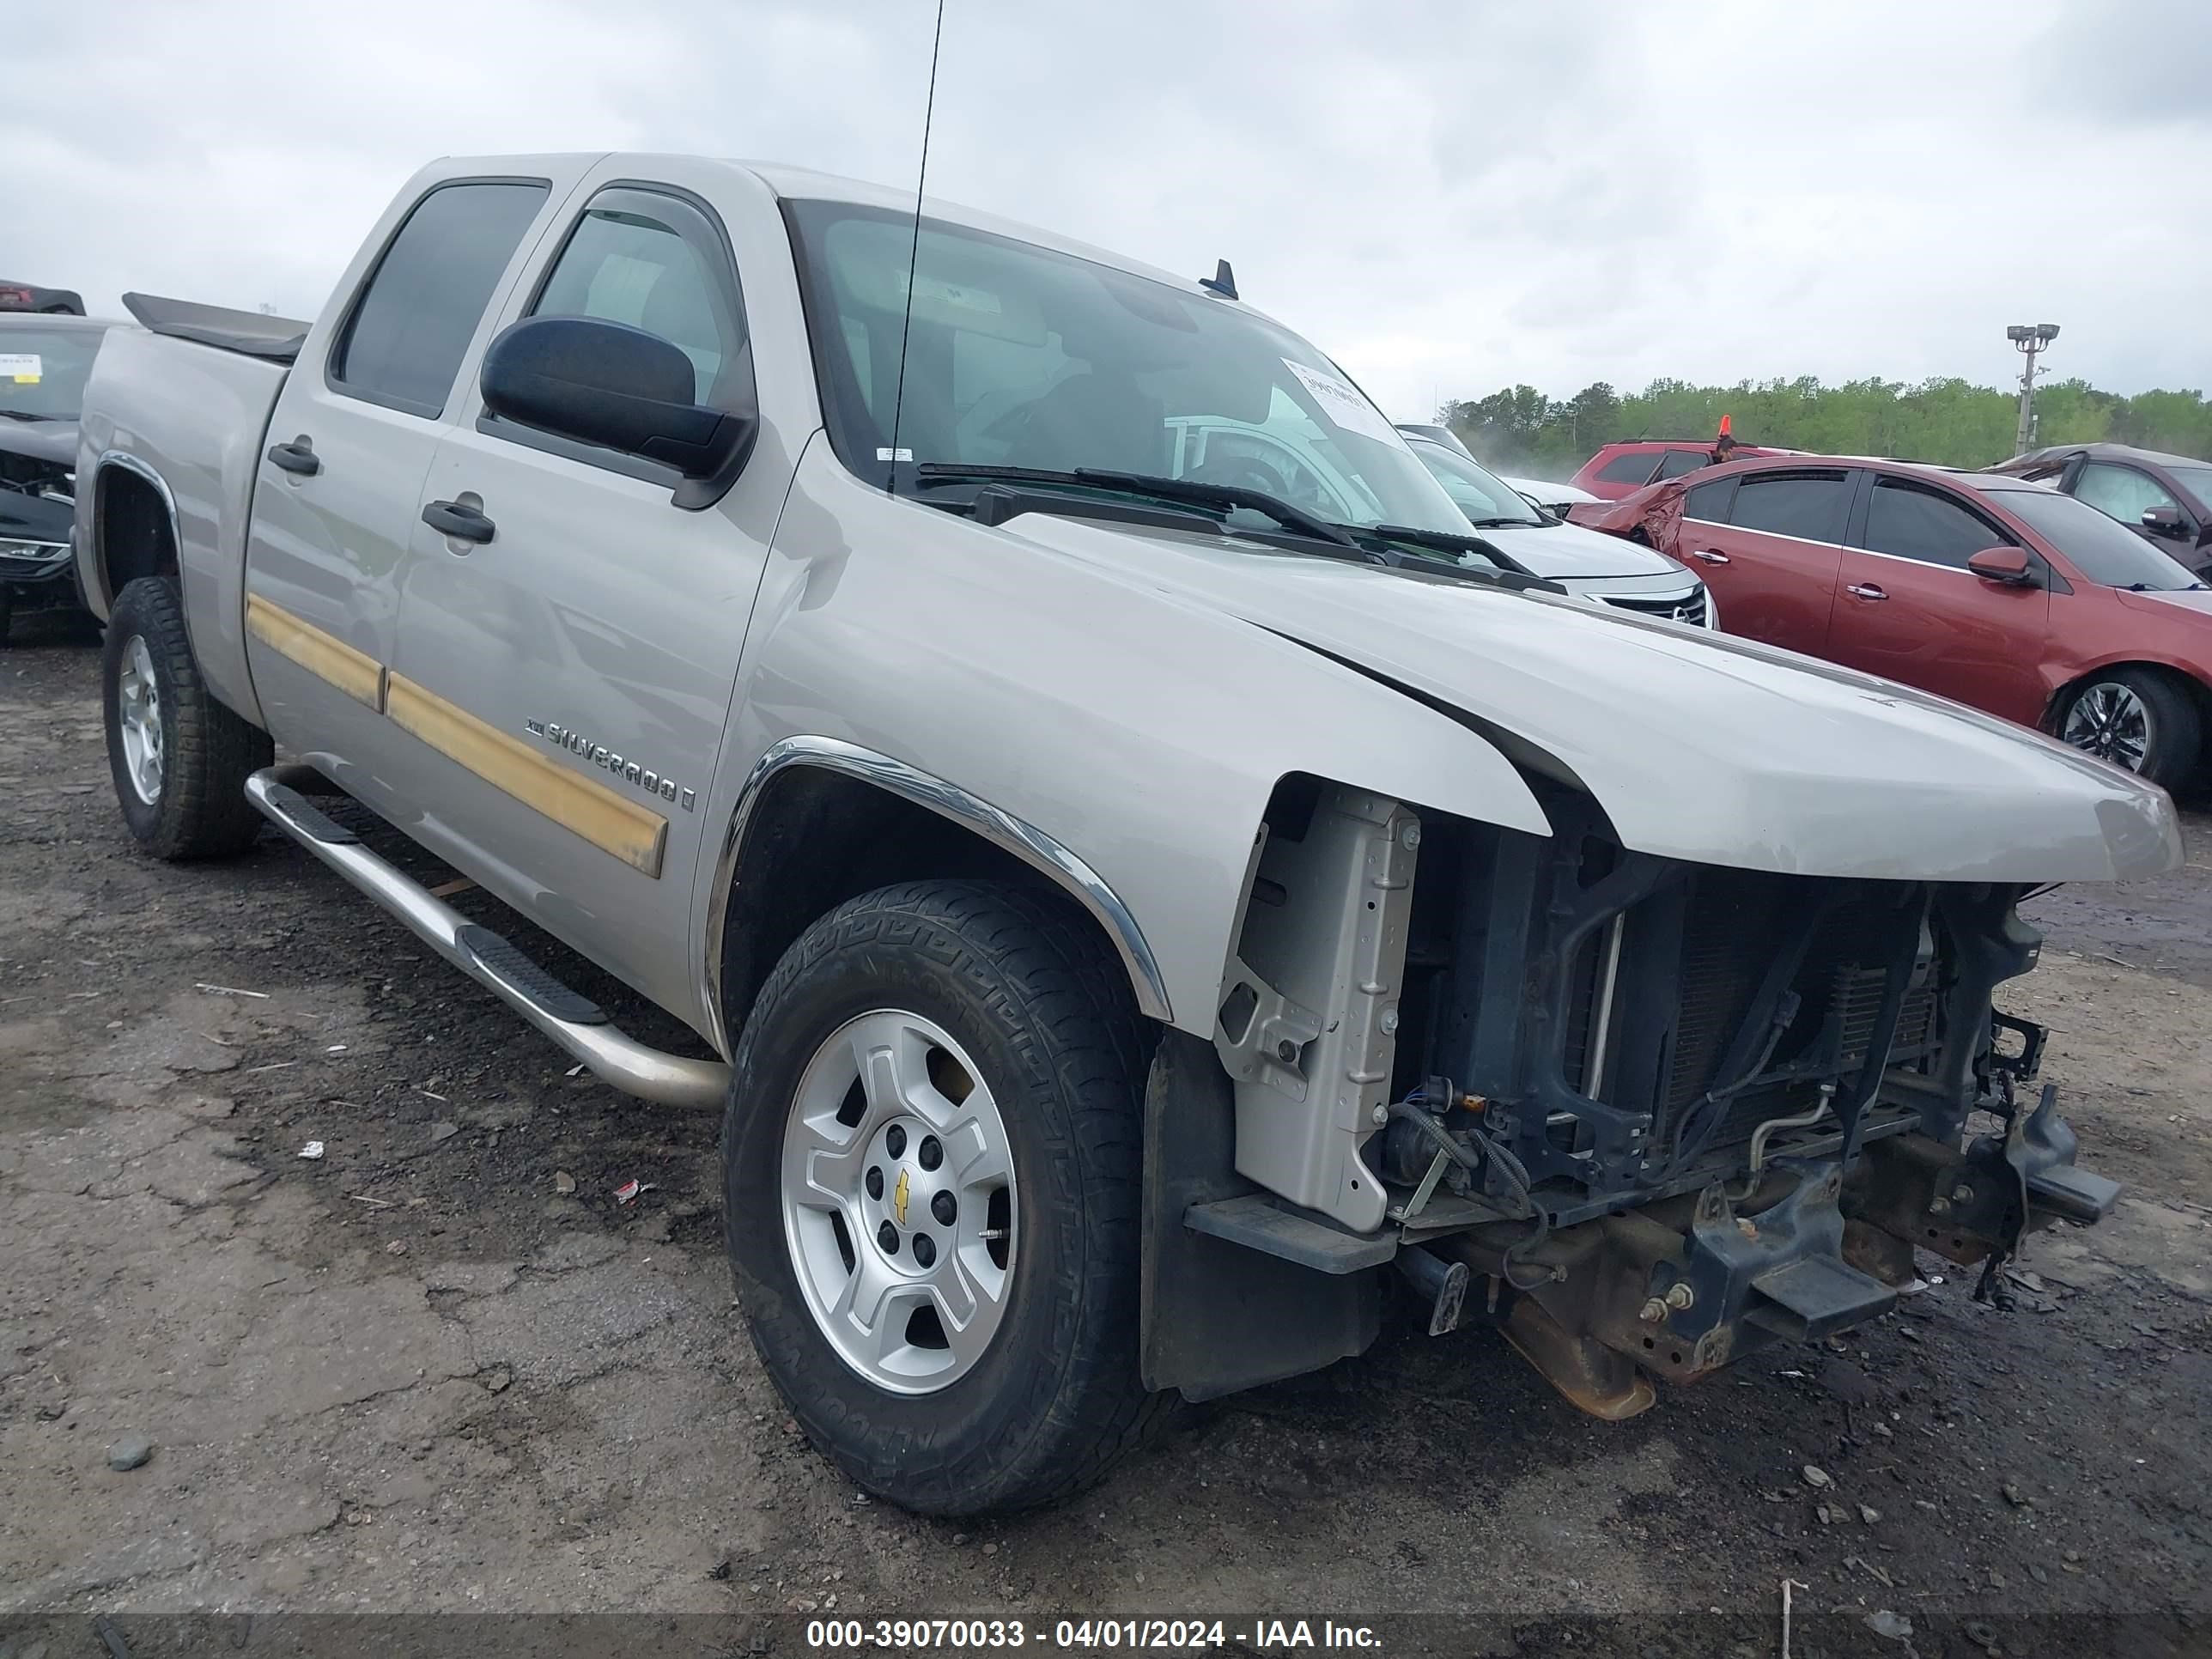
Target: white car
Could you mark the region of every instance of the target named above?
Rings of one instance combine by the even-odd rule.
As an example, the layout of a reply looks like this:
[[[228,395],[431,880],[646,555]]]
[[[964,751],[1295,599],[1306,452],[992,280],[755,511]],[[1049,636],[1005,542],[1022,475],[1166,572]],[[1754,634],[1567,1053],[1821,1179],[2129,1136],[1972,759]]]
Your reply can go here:
[[[1718,628],[1717,611],[1709,590],[1686,567],[1653,549],[1568,523],[1533,503],[1516,483],[1490,473],[1461,451],[1400,428],[1401,435],[1483,538],[1532,573],[1588,599],[1698,626]]]
[[[1499,478],[1532,504],[1564,519],[1570,507],[1598,502],[1601,499],[1569,484],[1498,475]]]

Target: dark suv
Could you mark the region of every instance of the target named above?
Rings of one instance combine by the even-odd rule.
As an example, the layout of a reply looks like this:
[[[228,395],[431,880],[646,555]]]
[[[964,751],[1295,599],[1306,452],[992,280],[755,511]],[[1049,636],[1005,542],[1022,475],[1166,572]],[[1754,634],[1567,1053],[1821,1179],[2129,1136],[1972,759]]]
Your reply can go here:
[[[2203,580],[2212,580],[2212,463],[2108,442],[2045,447],[1985,470],[2044,482],[2094,507],[2136,531]]]

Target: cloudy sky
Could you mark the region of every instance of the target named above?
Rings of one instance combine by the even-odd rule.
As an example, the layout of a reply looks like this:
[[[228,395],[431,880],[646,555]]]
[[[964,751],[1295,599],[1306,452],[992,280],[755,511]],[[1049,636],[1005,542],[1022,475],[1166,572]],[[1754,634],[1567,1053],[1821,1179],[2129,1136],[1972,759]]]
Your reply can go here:
[[[2206,0],[1803,0],[1650,4],[1648,0],[946,0],[931,191],[1198,274],[1228,256],[1247,298],[1316,339],[1401,420],[1520,380],[1562,396],[1594,380],[1960,375],[1993,384],[2016,375],[2006,323],[2055,320],[2065,330],[2050,366],[2117,391],[2212,385],[2212,3]],[[926,87],[933,0],[73,0],[10,15],[0,115],[0,277],[78,288],[101,311],[127,288],[310,315],[383,203],[429,156],[502,150],[648,149],[775,158],[893,183],[913,179]]]

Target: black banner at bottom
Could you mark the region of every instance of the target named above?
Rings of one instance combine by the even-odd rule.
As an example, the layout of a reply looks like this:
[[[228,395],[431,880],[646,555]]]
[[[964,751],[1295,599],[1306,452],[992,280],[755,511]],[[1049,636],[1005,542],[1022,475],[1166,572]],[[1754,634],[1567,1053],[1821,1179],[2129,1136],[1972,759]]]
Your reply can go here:
[[[1621,1616],[1509,1616],[1502,1613],[1062,1615],[1003,1610],[965,1615],[889,1618],[836,1614],[399,1614],[52,1613],[0,1615],[0,1659],[750,1659],[750,1656],[947,1656],[951,1659],[1145,1655],[1237,1659],[1306,1659],[1306,1656],[1445,1656],[1451,1659],[2068,1659],[2108,1655],[2133,1659],[2212,1659],[2212,1609],[2112,1613],[1932,1611],[1926,1607],[1822,1607],[1797,1603],[1784,1646],[1779,1606],[1735,1613],[1705,1611]]]

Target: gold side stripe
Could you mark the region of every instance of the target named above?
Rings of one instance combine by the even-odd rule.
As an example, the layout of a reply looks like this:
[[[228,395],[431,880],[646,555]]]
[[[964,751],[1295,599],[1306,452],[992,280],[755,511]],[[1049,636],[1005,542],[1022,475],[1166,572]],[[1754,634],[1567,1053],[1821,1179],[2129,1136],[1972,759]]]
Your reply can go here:
[[[249,632],[288,659],[372,709],[382,711],[385,699],[385,668],[377,660],[259,596],[249,594],[246,602],[246,625]]]
[[[393,672],[386,677],[386,713],[398,726],[507,794],[653,878],[661,874],[667,828],[665,817],[575,772]]]

